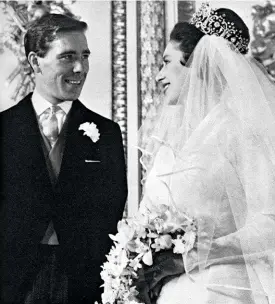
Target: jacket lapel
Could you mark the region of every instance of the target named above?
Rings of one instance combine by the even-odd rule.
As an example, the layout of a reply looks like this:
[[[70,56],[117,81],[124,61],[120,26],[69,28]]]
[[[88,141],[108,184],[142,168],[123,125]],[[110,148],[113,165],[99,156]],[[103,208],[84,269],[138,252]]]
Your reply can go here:
[[[22,224],[23,229],[21,234],[18,233],[17,237],[33,244],[37,244],[41,239],[46,230],[51,213],[51,204],[54,203],[54,194],[50,179],[46,165],[42,144],[42,139],[35,113],[31,101],[31,93],[19,103],[12,111],[12,130],[7,130],[4,132],[9,132],[11,156],[7,158],[10,163],[9,166],[15,187],[18,187],[18,193],[21,197],[21,201],[17,202],[20,206],[18,210],[18,218],[24,218],[25,226]],[[23,232],[28,230],[28,233]]]
[[[26,166],[26,160],[31,160],[31,168],[27,168],[30,170],[29,174],[36,176],[37,183],[46,186],[51,184],[47,168],[44,154],[43,149],[43,141],[38,124],[35,111],[32,105],[31,100],[31,93],[18,105],[20,108],[20,123],[18,127],[18,136],[15,144],[20,148],[20,154],[22,158],[22,161],[25,161],[22,165]]]
[[[72,173],[76,174],[81,171],[87,160],[100,161],[101,157],[100,148],[98,143],[93,143],[91,139],[87,136],[82,135],[84,132],[79,130],[80,125],[85,122],[92,122],[93,118],[91,115],[92,112],[88,111],[78,100],[74,101],[71,109],[68,115],[68,123],[66,135],[66,140],[62,162],[59,177],[59,182],[64,182]]]

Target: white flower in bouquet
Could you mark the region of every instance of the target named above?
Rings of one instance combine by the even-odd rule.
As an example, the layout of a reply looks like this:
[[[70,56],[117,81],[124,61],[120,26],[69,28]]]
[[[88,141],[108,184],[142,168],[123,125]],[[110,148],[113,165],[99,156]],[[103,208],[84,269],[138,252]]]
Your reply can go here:
[[[116,299],[117,295],[117,294],[114,289],[108,288],[108,290],[102,294],[102,299],[103,303],[114,303]]]
[[[138,258],[139,259],[134,259],[130,261],[129,265],[134,271],[135,272],[140,268],[142,268],[142,265],[140,259]]]
[[[186,245],[184,241],[182,236],[177,236],[177,239],[176,239],[172,241],[174,245],[174,247],[173,252],[179,254],[180,254],[184,253],[186,249]]]
[[[173,243],[172,242],[172,236],[168,234],[164,235],[162,235],[156,238],[155,237],[154,244],[152,244],[152,248],[154,248],[156,252],[160,251],[161,250],[169,249],[171,248]]]
[[[153,260],[152,251],[150,250],[146,252],[143,256],[142,260],[144,263],[145,264],[148,266],[151,266],[153,264]]]
[[[173,252],[178,254],[182,254],[191,250],[194,246],[196,239],[196,235],[195,231],[191,230],[189,231],[188,231],[183,235],[179,235],[178,234],[177,239],[172,240],[172,242],[174,245]]]
[[[154,221],[154,225],[156,229],[157,233],[163,233],[163,232],[165,228],[164,225],[165,227],[165,221],[161,218],[155,218]]]
[[[150,243],[148,242],[146,243],[139,238],[135,240],[136,247],[134,252],[138,253],[139,254],[145,254],[149,249],[150,251]]]

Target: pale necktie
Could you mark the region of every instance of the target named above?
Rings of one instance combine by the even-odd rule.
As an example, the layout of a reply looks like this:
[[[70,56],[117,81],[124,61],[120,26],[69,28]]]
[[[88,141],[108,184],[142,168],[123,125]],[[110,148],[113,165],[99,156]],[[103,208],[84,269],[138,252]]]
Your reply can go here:
[[[46,137],[51,145],[52,148],[53,146],[57,140],[63,125],[65,119],[66,113],[59,106],[55,105],[53,105],[42,113],[39,118],[40,124],[43,132]]]
[[[43,132],[52,147],[53,147],[57,140],[63,125],[65,119],[66,113],[59,106],[53,105],[42,113],[39,118],[40,124]],[[56,232],[55,231],[53,226],[53,222],[51,221],[43,238],[41,242],[43,244],[53,245],[57,245],[59,244]]]

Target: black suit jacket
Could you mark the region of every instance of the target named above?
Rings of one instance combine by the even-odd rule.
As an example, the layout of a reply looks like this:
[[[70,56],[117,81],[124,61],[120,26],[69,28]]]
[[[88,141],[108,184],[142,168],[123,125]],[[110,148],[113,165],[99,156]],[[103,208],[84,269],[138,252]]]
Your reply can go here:
[[[1,142],[2,166],[1,201],[1,303],[21,303],[26,291],[39,268],[39,261],[38,246],[46,230],[50,220],[53,220],[55,229],[57,233],[62,253],[62,267],[66,270],[69,280],[69,303],[92,303],[100,297],[101,290],[100,267],[105,259],[105,255],[109,252],[111,244],[108,234],[116,232],[117,223],[122,217],[127,195],[127,187],[124,154],[120,129],[117,124],[89,110],[78,101],[74,101],[68,117],[68,128],[62,164],[57,184],[53,187],[50,180],[41,143],[41,137],[34,109],[31,103],[31,93],[18,104],[0,114],[2,130]],[[100,139],[95,143],[88,137],[83,135],[83,131],[78,130],[80,124],[86,122],[95,122],[100,133]],[[101,162],[85,162],[85,160],[96,160]]]

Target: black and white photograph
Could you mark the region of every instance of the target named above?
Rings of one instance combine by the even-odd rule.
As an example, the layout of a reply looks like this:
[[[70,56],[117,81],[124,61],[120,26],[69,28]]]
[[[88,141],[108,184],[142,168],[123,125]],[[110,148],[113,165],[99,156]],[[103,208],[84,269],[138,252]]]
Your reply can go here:
[[[0,0],[0,134],[1,139],[0,304],[275,304],[275,0],[212,0],[208,1],[158,0]]]

